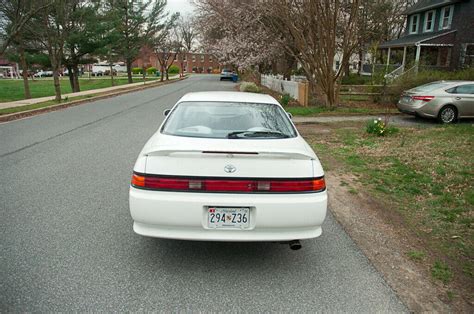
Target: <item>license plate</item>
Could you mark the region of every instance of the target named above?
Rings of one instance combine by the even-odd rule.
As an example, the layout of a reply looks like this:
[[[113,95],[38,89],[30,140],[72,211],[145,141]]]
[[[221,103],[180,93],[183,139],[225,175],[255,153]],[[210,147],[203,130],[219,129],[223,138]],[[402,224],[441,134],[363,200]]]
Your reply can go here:
[[[249,227],[250,213],[250,208],[238,208],[216,207],[209,207],[207,211],[208,221],[208,228],[227,228],[244,229]]]

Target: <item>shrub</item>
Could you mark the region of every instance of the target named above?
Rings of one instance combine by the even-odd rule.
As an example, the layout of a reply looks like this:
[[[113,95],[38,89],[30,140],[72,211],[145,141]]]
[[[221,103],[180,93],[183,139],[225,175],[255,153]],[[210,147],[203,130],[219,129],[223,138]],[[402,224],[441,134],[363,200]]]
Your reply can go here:
[[[151,75],[154,74],[152,75],[156,74],[157,70],[155,67],[150,67],[146,69],[147,74]]]
[[[180,71],[179,67],[175,65],[171,65],[169,69],[168,68],[168,73],[171,74],[178,74]]]
[[[260,89],[255,83],[251,82],[242,82],[240,86],[240,91],[244,92],[248,92],[259,93],[262,91]]]
[[[292,99],[292,97],[287,93],[286,93],[280,96],[280,102],[282,106],[287,106]]]
[[[135,74],[142,74],[142,68],[138,67],[134,67],[133,69],[132,67],[132,73]]]
[[[394,127],[389,127],[388,125],[388,121],[383,122],[381,118],[377,118],[379,119],[370,120],[367,122],[366,129],[367,133],[372,134],[374,134],[378,136],[384,136],[390,134],[395,133],[399,131],[398,128]]]
[[[361,85],[370,84],[372,79],[370,76],[365,76],[359,75],[355,73],[351,73],[347,76],[344,76],[341,81],[342,84],[345,85]]]

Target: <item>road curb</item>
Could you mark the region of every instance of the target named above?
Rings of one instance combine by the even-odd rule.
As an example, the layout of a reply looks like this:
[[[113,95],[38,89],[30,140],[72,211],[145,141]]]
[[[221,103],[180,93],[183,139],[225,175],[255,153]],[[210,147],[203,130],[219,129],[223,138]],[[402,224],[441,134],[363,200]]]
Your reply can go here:
[[[46,107],[8,114],[0,116],[0,123],[4,123],[37,115],[44,113],[60,110],[66,108],[75,106],[94,101],[108,98],[128,93],[142,90],[155,87],[166,85],[186,79],[188,76],[184,77],[173,80],[167,81],[160,81],[138,86],[127,88],[120,89],[116,91],[108,92],[98,92],[99,95],[93,96],[89,98],[77,100],[65,103],[59,103],[59,104]]]

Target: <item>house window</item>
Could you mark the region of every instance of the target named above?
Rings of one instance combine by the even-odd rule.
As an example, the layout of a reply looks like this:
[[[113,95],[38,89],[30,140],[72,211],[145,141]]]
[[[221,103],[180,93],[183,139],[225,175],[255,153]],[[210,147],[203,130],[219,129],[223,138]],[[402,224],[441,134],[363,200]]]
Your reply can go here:
[[[453,11],[453,7],[454,8],[451,4],[451,6],[443,7],[441,10],[440,22],[439,29],[441,30],[445,29],[449,29],[451,26],[452,18],[454,9]]]
[[[212,56],[209,56],[209,63],[212,63],[213,61],[213,60]]]
[[[435,10],[433,10],[426,12],[425,15],[424,32],[432,32],[434,29],[435,14]]]
[[[194,55],[192,55],[192,62],[195,62],[196,60],[196,56]]]
[[[201,55],[201,62],[204,62],[204,55]]]
[[[183,61],[187,61],[187,54],[185,54],[187,53],[183,54]]]
[[[417,15],[413,15],[410,17],[409,34],[415,34],[418,32],[418,28],[420,16],[419,14],[415,14]]]
[[[462,44],[461,46],[461,50],[462,52],[460,56],[460,62],[461,66],[466,68],[469,67],[474,67],[474,43],[470,43],[466,44]]]

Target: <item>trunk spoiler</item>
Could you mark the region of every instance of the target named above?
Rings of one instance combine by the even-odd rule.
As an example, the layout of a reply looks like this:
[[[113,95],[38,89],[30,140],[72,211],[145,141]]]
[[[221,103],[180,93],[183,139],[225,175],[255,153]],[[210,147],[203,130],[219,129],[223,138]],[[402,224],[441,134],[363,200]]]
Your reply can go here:
[[[149,151],[143,152],[144,156],[168,156],[172,154],[198,154],[221,155],[242,155],[267,157],[275,157],[307,160],[308,159],[313,160],[314,156],[309,153],[298,151],[267,150],[251,151],[219,151],[183,149],[170,149],[166,148],[164,149],[150,149]]]

